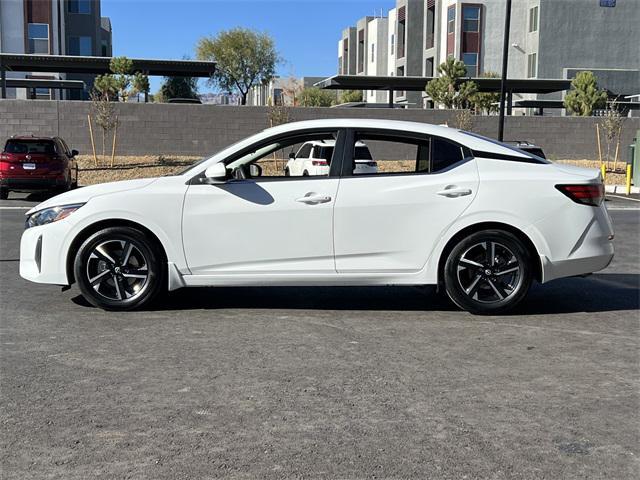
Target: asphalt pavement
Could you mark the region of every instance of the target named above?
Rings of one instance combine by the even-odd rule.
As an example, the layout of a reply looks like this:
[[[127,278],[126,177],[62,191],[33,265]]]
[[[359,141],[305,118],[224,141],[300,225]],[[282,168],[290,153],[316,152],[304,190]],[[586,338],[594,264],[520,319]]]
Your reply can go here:
[[[75,287],[68,291],[24,281],[18,275],[19,241],[26,209],[39,199],[13,196],[0,204],[0,477],[4,479],[49,478],[78,479],[96,478],[169,479],[250,478],[635,479],[640,477],[640,243],[640,201],[625,198],[608,201],[616,232],[616,257],[607,269],[587,278],[565,279],[534,287],[521,308],[507,316],[478,317],[459,311],[430,288],[205,288],[172,292],[151,312],[108,313],[88,306]]]

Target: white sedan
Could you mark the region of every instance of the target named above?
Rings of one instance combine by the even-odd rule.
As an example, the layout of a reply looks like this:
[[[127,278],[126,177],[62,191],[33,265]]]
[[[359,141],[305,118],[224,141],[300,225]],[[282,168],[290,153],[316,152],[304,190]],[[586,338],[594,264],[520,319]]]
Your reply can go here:
[[[75,282],[91,304],[110,310],[132,309],[147,304],[162,291],[194,286],[401,285],[439,285],[458,306],[473,313],[500,313],[521,303],[533,281],[544,283],[554,279],[591,273],[605,268],[614,257],[612,225],[603,201],[603,185],[598,171],[556,164],[478,135],[440,126],[387,120],[338,119],[290,123],[260,132],[227,148],[175,176],[115,182],[82,188],[53,197],[29,211],[21,243],[20,276],[35,282],[68,286]],[[294,177],[266,175],[275,153],[306,142],[335,140],[330,167],[324,176]],[[355,174],[354,147],[360,142],[366,143],[380,168],[372,174]]]

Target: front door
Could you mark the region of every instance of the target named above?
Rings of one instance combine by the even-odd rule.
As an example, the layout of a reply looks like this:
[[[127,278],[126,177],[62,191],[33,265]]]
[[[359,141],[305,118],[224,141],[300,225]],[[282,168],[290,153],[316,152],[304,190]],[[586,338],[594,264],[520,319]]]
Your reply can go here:
[[[273,140],[276,150],[262,144],[238,159],[230,159],[226,164],[233,171],[241,167],[248,173],[250,164],[260,165],[262,171],[259,176],[231,180],[221,184],[191,184],[187,190],[183,212],[183,243],[188,266],[193,275],[256,274],[335,274],[333,239],[333,208],[340,178],[328,174],[314,177],[284,177],[284,168],[289,152],[308,139],[298,138]],[[311,139],[336,137],[336,132],[315,132]],[[257,152],[264,155],[256,160],[253,155]]]

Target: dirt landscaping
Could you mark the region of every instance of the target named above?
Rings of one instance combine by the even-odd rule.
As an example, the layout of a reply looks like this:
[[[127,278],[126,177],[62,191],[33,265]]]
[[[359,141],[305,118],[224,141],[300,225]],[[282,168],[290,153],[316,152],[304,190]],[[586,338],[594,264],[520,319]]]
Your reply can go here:
[[[92,156],[83,155],[78,157],[79,167],[79,184],[83,186],[121,180],[160,176],[178,173],[199,160],[201,157],[185,156],[119,156],[115,158],[114,166],[110,167],[110,158],[100,161],[97,167]],[[282,159],[261,161],[265,175],[277,175],[282,171],[286,162]],[[625,184],[624,163],[618,161],[618,171],[614,173],[608,173],[605,184]],[[401,162],[400,169],[406,171],[409,161],[402,161],[389,161],[379,162],[379,167],[382,171],[397,170]],[[558,163],[564,163],[589,168],[599,168],[599,162],[595,160],[559,160]]]

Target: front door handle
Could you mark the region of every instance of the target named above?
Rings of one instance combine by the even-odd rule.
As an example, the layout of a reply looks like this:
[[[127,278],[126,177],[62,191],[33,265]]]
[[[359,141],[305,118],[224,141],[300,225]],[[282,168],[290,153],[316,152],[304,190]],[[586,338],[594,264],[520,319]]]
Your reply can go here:
[[[333,199],[327,195],[318,194],[314,192],[309,192],[304,196],[295,200],[299,202],[311,205],[326,203],[330,202]]]
[[[445,189],[436,193],[439,195],[451,198],[453,198],[470,195],[473,191],[471,189],[462,187],[458,187],[454,185],[446,186]]]

